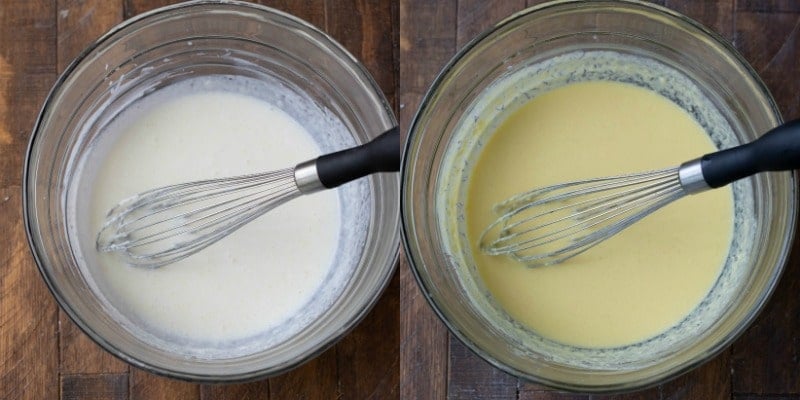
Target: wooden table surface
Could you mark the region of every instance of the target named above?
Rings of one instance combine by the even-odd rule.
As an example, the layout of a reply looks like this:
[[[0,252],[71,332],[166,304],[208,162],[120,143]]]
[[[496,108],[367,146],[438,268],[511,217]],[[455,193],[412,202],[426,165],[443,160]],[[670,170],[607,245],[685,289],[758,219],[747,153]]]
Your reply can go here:
[[[793,254],[778,288],[766,308],[751,328],[727,350],[701,367],[673,381],[645,391],[618,396],[591,396],[583,394],[564,394],[521,381],[494,368],[474,355],[449,333],[433,313],[419,290],[405,260],[401,264],[401,379],[400,398],[405,399],[553,399],[570,400],[596,398],[641,399],[692,399],[709,400],[800,399],[800,256],[800,246],[796,240]],[[775,97],[786,119],[800,118],[800,0],[662,0],[657,2],[694,18],[729,39],[759,73]],[[529,0],[400,0],[400,68],[399,91],[401,131],[406,131],[422,96],[437,73],[453,54],[475,35],[511,13],[542,2]]]
[[[377,305],[361,324],[336,345],[314,360],[287,374],[253,383],[222,386],[193,384],[159,377],[128,365],[109,355],[82,333],[57,306],[42,280],[28,248],[21,216],[21,179],[24,154],[35,119],[45,97],[60,71],[89,43],[123,20],[171,2],[164,0],[1,0],[0,5],[0,399],[50,400],[55,399],[170,399],[389,399],[399,397],[399,282],[397,273]],[[312,1],[276,0],[263,3],[299,16],[328,32],[366,65],[392,103],[396,105],[398,10],[397,3],[348,0]]]
[[[141,12],[170,3],[166,0],[1,0],[0,5],[0,241],[0,399],[434,399],[581,399],[607,397],[560,393],[507,376],[476,357],[447,332],[420,293],[404,259],[399,272],[369,317],[341,342],[311,362],[287,374],[254,383],[221,386],[194,384],[158,377],[120,362],[93,343],[60,311],[42,281],[28,249],[21,217],[21,172],[24,152],[36,114],[57,75],[83,47],[114,25]],[[540,2],[536,0],[319,0],[278,0],[262,2],[302,17],[330,33],[366,65],[399,112],[401,131],[405,131],[425,90],[444,63],[475,34],[513,12]],[[671,382],[637,393],[608,397],[624,399],[800,399],[800,264],[799,252],[795,251],[778,289],[759,319],[735,344],[707,364]],[[730,39],[766,81],[787,119],[800,116],[800,2],[793,0],[661,0],[662,4],[691,16]]]

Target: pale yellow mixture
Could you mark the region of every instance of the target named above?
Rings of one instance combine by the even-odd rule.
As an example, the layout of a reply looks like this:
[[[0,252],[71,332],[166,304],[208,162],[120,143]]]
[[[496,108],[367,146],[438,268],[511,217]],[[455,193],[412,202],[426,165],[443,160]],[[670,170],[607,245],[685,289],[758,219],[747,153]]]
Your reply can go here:
[[[568,344],[586,347],[613,347],[635,343],[656,335],[677,323],[697,306],[717,279],[731,243],[733,219],[733,197],[730,188],[718,189],[679,200],[632,226],[615,237],[564,263],[552,267],[529,268],[503,256],[486,256],[476,247],[481,232],[496,216],[492,210],[493,205],[513,195],[533,188],[565,181],[643,171],[673,166],[716,149],[699,124],[685,111],[657,93],[629,84],[597,81],[572,84],[556,89],[535,98],[510,115],[492,136],[482,151],[471,177],[466,207],[466,220],[469,238],[480,275],[494,298],[511,316],[545,337]]]

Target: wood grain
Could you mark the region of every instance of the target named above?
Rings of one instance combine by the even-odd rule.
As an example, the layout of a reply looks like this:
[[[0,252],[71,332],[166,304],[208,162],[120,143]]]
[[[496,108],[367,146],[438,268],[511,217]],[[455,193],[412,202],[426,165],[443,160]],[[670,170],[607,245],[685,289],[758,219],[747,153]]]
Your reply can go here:
[[[186,400],[200,400],[200,386],[196,384],[158,376],[134,367],[130,367],[129,379],[130,391],[130,400],[173,400],[177,399]]]
[[[448,384],[447,390],[448,399],[457,400],[486,399],[516,399],[518,395],[518,379],[501,371],[479,358],[454,337],[450,337],[449,353]]]
[[[737,393],[760,394],[800,394],[800,295],[800,258],[797,250],[800,246],[796,237],[792,255],[779,284],[769,303],[751,328],[733,346],[732,361],[733,375],[733,391]],[[754,4],[745,4],[744,11],[737,13],[735,40],[737,47],[759,73],[774,96],[786,119],[800,118],[800,82],[796,78],[800,72],[800,13],[787,5],[796,3],[774,1],[756,8]]]
[[[688,0],[666,0],[664,5],[687,16],[696,20],[716,32],[720,34],[728,40],[733,40],[733,21],[735,0],[704,1]]]
[[[59,397],[58,362],[57,307],[34,265],[27,245],[21,214],[21,174],[26,145],[40,106],[55,78],[56,58],[52,47],[56,38],[55,5],[49,1],[13,1],[0,2],[0,233],[0,339],[0,399],[53,399]]]
[[[69,318],[63,311],[59,311],[60,374],[95,374],[128,373],[128,365],[104,350],[81,331]]]
[[[498,2],[493,2],[478,0],[459,0],[458,4],[457,23],[457,48],[461,48],[476,36],[482,32],[490,28],[503,19],[518,11],[522,10],[527,7],[525,0],[510,0]]]
[[[733,346],[732,364],[733,376],[733,392],[738,393],[763,394],[793,394],[800,395],[800,295],[800,262],[795,251],[771,300],[757,320]],[[796,240],[794,248],[799,248]]]
[[[590,400],[595,398],[587,394],[561,392],[556,391],[527,388],[521,388],[518,397],[519,400]]]
[[[122,0],[57,0],[57,31],[58,35],[56,47],[57,63],[59,73],[90,44],[113,27],[122,21],[123,14],[122,5]]]
[[[399,274],[396,273],[383,296],[367,318],[337,345],[338,373],[340,384],[340,394],[343,399],[399,399],[400,359],[398,350],[400,345],[399,312]]]
[[[204,385],[201,389],[200,396],[201,400],[270,400],[269,383],[267,379],[249,383],[237,384]],[[302,398],[298,396],[294,398]],[[293,397],[283,397],[286,398],[291,398]]]
[[[339,370],[337,363],[337,347],[335,346],[313,360],[288,373],[269,379],[269,386],[271,399],[286,399],[297,398],[310,399],[339,398],[340,388],[338,376]]]
[[[147,12],[162,7],[174,4],[180,2],[175,0],[123,0],[123,15],[124,19],[128,19],[142,13]]]
[[[300,18],[324,30],[326,25],[326,9],[325,2],[320,0],[258,0],[257,3],[283,11],[287,12]]]
[[[0,377],[0,399],[52,399],[58,397],[58,377],[57,312],[56,306],[31,259],[25,240],[17,240],[0,248],[0,332],[0,363],[2,370]],[[24,238],[24,228],[18,215],[21,208],[20,186],[0,188],[0,230],[4,237]]]
[[[54,3],[47,1],[8,0],[0,3],[0,188],[7,188],[12,185],[20,185],[22,163],[29,135],[40,105],[55,78],[56,59],[52,47],[56,37]]]
[[[785,118],[790,119],[800,117],[800,98],[797,91],[800,86],[800,81],[793,79],[800,71],[800,65],[797,61],[800,50],[800,12],[760,12],[737,12],[736,17],[736,30],[734,40],[737,48],[753,66],[764,81],[777,101]]]
[[[456,40],[457,0],[436,1],[409,0],[400,2],[399,16],[400,22],[399,56],[400,62],[399,77],[400,131],[406,134],[414,113],[423,95],[440,69],[456,51]],[[400,399],[445,399],[447,395],[448,333],[430,308],[418,287],[404,254],[400,266],[401,303],[400,310],[401,321],[400,328]]]
[[[732,382],[730,354],[732,354],[729,348],[710,361],[691,371],[661,386],[661,398],[666,400],[681,399],[722,400],[731,398]]]
[[[793,0],[736,0],[736,7],[738,11],[748,11],[769,14],[788,12],[800,12],[800,2]]]
[[[61,375],[61,400],[124,400],[128,399],[129,388],[128,387],[128,373],[123,374],[83,375]]]

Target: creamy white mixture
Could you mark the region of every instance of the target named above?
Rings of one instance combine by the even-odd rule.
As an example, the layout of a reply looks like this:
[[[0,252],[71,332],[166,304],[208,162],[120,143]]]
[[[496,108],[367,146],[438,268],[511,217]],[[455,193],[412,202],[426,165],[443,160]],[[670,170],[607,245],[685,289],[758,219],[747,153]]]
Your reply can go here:
[[[97,254],[93,249],[95,236],[102,225],[107,211],[120,200],[145,190],[174,183],[281,169],[320,155],[322,151],[312,136],[296,119],[269,102],[240,92],[220,89],[237,85],[205,78],[198,82],[185,82],[148,96],[130,107],[106,128],[85,168],[82,197],[87,201],[86,218],[78,218],[82,246],[89,271],[98,289],[131,326],[164,343],[187,342],[213,347],[220,343],[253,342],[247,339],[267,332],[272,339],[296,331],[309,323],[336,295],[329,290],[321,291],[322,286],[342,286],[342,274],[333,272],[341,228],[340,201],[336,191],[325,191],[298,198],[262,216],[221,241],[184,260],[156,269],[133,268],[111,254]]]

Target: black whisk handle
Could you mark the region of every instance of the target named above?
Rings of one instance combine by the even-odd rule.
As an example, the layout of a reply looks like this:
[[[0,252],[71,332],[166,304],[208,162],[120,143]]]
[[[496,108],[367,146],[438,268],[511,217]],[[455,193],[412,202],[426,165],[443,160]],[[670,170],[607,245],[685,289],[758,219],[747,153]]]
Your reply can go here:
[[[792,170],[800,168],[800,120],[795,120],[783,124],[771,130],[756,140],[747,144],[705,155],[701,159],[701,166],[704,179],[709,186],[713,188],[721,187],[737,180],[759,172]]]
[[[377,172],[388,172],[399,171],[400,163],[400,141],[398,127],[390,129],[371,141],[359,146],[333,153],[321,156],[316,161],[317,172],[320,182],[327,188],[333,188],[364,176]]]

